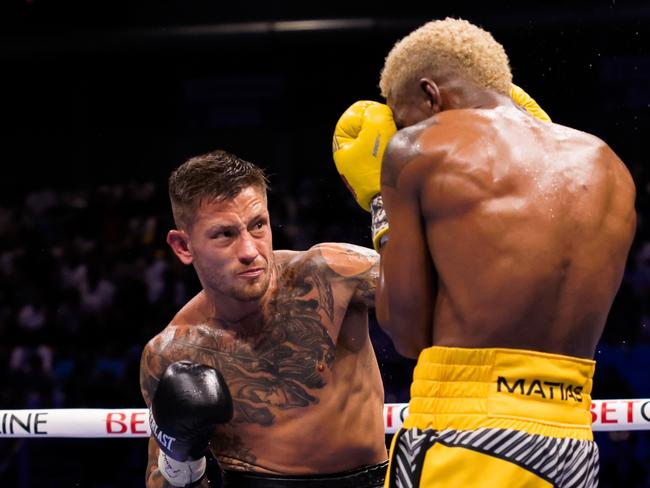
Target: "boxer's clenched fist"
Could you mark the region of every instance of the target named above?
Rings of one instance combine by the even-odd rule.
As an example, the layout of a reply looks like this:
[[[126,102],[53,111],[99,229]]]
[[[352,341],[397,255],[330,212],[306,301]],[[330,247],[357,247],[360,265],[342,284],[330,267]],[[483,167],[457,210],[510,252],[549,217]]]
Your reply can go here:
[[[198,480],[203,476],[206,468],[206,461],[203,453],[206,448],[215,425],[227,422],[232,418],[233,412],[232,398],[222,375],[215,369],[209,366],[188,361],[179,361],[171,364],[165,371],[152,398],[150,421],[152,434],[156,438],[160,451],[158,462],[158,468],[168,482],[174,486],[185,486]]]
[[[337,170],[344,180],[361,207],[369,211],[371,201],[380,191],[381,162],[385,149],[396,130],[392,112],[387,105],[372,101],[358,101],[349,107],[343,114],[337,122],[333,138],[333,155]]]

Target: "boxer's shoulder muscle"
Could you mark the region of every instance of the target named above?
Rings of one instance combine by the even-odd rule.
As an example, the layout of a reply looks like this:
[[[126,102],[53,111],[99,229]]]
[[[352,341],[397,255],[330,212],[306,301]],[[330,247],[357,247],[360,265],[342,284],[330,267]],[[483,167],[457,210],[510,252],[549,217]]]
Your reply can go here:
[[[399,179],[404,169],[420,156],[421,152],[421,148],[418,142],[419,137],[430,127],[436,125],[437,121],[435,116],[421,123],[399,130],[393,137],[388,145],[382,161],[381,185],[396,188]]]
[[[370,307],[374,306],[374,296],[379,273],[379,254],[372,249],[346,243],[338,243],[329,242],[316,245],[308,251],[319,261],[333,283],[341,287],[345,302],[359,303]]]
[[[337,243],[329,242],[316,245],[310,251],[323,259],[323,264],[337,275],[345,278],[357,276],[371,269],[377,264],[379,257],[378,253],[372,249],[346,243]]]
[[[469,133],[476,133],[480,131],[476,117],[456,113],[450,114],[444,112],[414,125],[398,131],[389,144],[382,162],[382,173],[381,178],[382,192],[387,188],[398,189],[403,193],[420,192],[427,177],[444,171],[449,162],[453,162],[454,156],[463,138],[472,137]],[[451,112],[463,112],[458,110]]]

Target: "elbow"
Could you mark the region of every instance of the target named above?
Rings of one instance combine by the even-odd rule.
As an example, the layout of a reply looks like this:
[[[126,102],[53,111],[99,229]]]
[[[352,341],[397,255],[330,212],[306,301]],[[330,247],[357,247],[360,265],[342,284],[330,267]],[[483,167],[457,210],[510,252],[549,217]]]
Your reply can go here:
[[[394,346],[398,354],[407,358],[412,359],[418,359],[420,352],[428,347],[428,345],[422,342],[418,342],[409,340],[400,340],[391,337]]]
[[[399,324],[394,321],[385,320],[386,317],[377,316],[380,327],[390,338],[398,354],[410,359],[417,359],[421,351],[432,344],[427,334],[417,335],[415,327],[408,327],[408,324]]]
[[[380,328],[387,332],[387,328],[386,323],[387,325],[389,317],[388,314],[387,307],[385,306],[383,301],[377,300],[375,310],[375,315],[378,325],[379,323]]]

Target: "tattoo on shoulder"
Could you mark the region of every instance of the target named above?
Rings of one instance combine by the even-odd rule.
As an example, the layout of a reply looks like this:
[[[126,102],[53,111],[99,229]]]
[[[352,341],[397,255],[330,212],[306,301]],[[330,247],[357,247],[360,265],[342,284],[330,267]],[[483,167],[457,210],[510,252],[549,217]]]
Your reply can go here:
[[[328,257],[323,256],[326,248],[319,249],[324,258],[324,262],[333,276],[344,278],[351,288],[354,288],[354,294],[352,297],[352,302],[361,302],[370,307],[374,307],[374,294],[377,284],[379,273],[379,254],[374,250],[350,244],[336,244],[334,250],[326,253],[332,255]]]
[[[147,406],[151,406],[151,400],[159,382],[160,376],[171,362],[166,359],[163,355],[157,354],[154,350],[154,346],[150,343],[144,350],[142,355],[140,367],[140,383],[144,399]]]

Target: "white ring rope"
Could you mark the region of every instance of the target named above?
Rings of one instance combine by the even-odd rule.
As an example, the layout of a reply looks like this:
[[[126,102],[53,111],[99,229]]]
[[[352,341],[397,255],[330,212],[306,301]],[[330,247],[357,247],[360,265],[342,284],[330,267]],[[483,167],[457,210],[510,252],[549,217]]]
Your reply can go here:
[[[109,438],[148,437],[150,433],[147,408],[114,409],[44,409],[0,410],[0,438],[10,437],[15,438]],[[592,400],[591,411],[594,431],[617,431],[650,430],[650,399],[619,399],[617,400]],[[400,403],[384,404],[384,422],[387,435],[394,433],[401,427],[408,410],[408,404]]]

